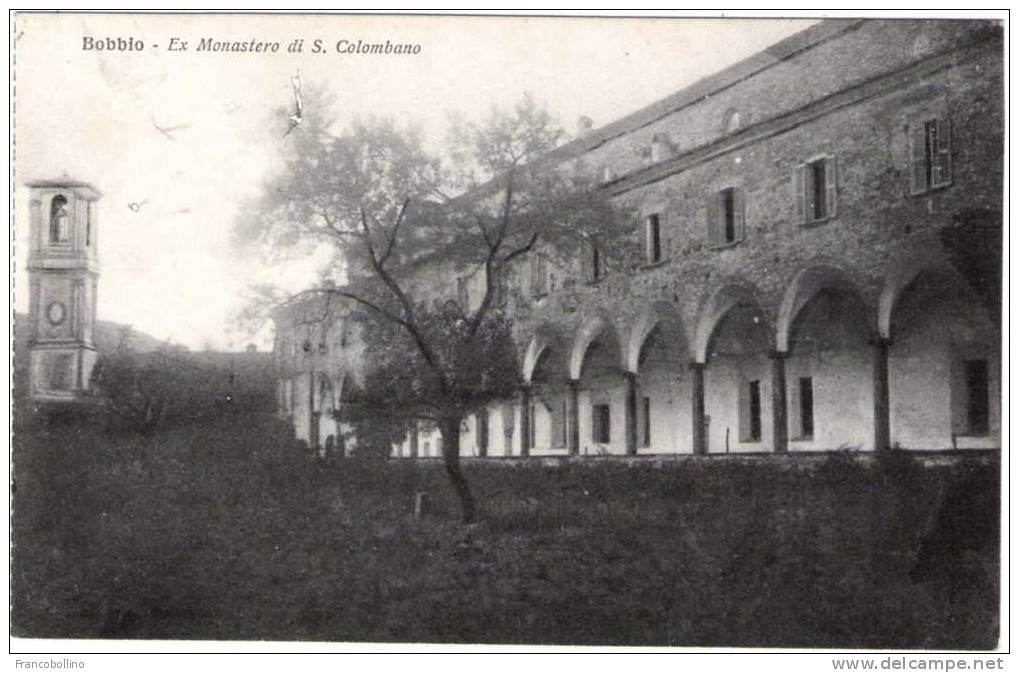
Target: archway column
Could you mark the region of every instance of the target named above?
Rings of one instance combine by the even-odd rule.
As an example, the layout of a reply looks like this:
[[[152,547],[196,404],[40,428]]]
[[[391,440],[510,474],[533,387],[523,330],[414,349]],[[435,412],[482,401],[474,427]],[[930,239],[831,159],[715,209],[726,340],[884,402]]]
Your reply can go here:
[[[574,379],[568,379],[568,444],[569,454],[574,456],[579,455],[580,447],[579,401],[579,381]]]
[[[770,355],[772,380],[772,404],[773,440],[774,452],[783,453],[788,451],[787,389],[786,372],[786,361],[788,353],[774,350]]]
[[[884,337],[878,337],[870,342],[873,348],[874,420],[874,450],[882,450],[891,448],[890,427],[889,367],[888,363],[891,340]]]
[[[634,456],[637,452],[637,375],[633,372],[626,371],[624,374],[626,381],[625,418],[625,431],[626,453]]]
[[[691,372],[692,427],[693,451],[694,455],[707,455],[704,385],[704,375],[705,363],[695,362],[690,363],[689,367]]]
[[[418,458],[419,452],[419,428],[417,418],[412,421],[410,432],[409,451],[411,458]]]
[[[531,424],[533,421],[530,416],[531,400],[531,389],[529,385],[521,386],[520,394],[521,416],[521,428],[520,447],[521,451],[520,455],[526,457],[530,454],[530,446]]]

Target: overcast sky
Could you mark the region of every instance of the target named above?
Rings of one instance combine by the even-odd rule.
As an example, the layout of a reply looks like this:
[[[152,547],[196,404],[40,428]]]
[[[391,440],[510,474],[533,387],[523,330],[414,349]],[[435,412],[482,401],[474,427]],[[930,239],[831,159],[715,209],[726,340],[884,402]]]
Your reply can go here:
[[[310,16],[18,14],[15,26],[16,243],[27,237],[27,181],[64,176],[90,181],[105,195],[98,205],[100,259],[99,318],[132,324],[138,330],[196,348],[240,349],[245,341],[230,331],[230,319],[246,284],[269,280],[297,289],[315,279],[315,261],[269,270],[256,260],[238,258],[229,248],[229,232],[242,199],[259,188],[283,146],[286,121],[274,111],[292,103],[291,77],[299,70],[304,83],[325,82],[337,93],[339,121],[372,113],[421,124],[432,142],[443,137],[448,111],[479,119],[492,105],[509,106],[529,91],[572,132],[580,115],[588,115],[599,127],[810,25],[811,21],[759,20]],[[340,55],[334,49],[341,39],[421,44],[420,54],[410,56]],[[278,53],[200,53],[196,49],[201,39],[280,42]],[[144,51],[83,51],[84,36],[133,38],[145,42]],[[16,308],[27,310],[26,245],[16,245]],[[303,37],[305,53],[286,53],[287,43]],[[174,36],[188,43],[188,52],[167,51]],[[314,39],[321,39],[326,53],[309,53]],[[168,138],[155,127],[179,128]]]

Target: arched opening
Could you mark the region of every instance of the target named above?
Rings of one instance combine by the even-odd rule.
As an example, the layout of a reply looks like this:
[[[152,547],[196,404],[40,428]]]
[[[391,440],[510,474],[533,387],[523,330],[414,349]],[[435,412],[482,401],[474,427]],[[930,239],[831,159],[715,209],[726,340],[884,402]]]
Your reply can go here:
[[[891,340],[888,362],[891,436],[892,445],[913,449],[1000,447],[1000,336],[984,305],[959,275],[947,270],[923,270],[906,283],[899,281],[900,292],[887,293],[887,322]]]
[[[555,344],[550,343],[543,349],[538,357],[531,375],[529,425],[531,453],[536,455],[564,453],[568,451],[569,439],[569,388],[565,354],[562,349]]]
[[[772,449],[772,367],[770,358],[771,332],[765,315],[753,292],[744,287],[730,286],[719,290],[707,305],[698,328],[698,361],[704,362],[703,383],[705,453],[715,453],[766,451]]]
[[[317,389],[315,409],[317,418],[314,422],[317,426],[317,436],[322,437],[333,437],[333,443],[322,442],[320,452],[323,457],[328,458],[335,457],[336,449],[337,421],[335,417],[337,409],[337,401],[332,380],[326,373],[321,372],[317,374]],[[312,445],[318,446],[317,442]]]
[[[845,287],[822,286],[814,290],[792,317],[788,337],[788,356],[785,363],[788,438],[790,450],[872,448],[874,437],[874,355],[871,343],[874,336],[872,313],[857,292]]]
[[[70,233],[70,214],[68,210],[68,201],[66,197],[62,195],[57,195],[51,200],[49,230],[49,235],[50,243],[65,243],[69,241]]]
[[[636,374],[636,446],[638,452],[673,452],[689,446],[691,421],[690,406],[683,394],[689,383],[687,366],[690,360],[687,336],[675,308],[662,302],[638,318],[631,333],[627,348],[627,368]]]
[[[578,332],[571,353],[569,374],[578,384],[578,410],[579,450],[581,454],[596,454],[605,453],[622,454],[627,452],[627,425],[628,383],[622,366],[621,345],[617,330],[605,317],[595,317],[584,322]]]

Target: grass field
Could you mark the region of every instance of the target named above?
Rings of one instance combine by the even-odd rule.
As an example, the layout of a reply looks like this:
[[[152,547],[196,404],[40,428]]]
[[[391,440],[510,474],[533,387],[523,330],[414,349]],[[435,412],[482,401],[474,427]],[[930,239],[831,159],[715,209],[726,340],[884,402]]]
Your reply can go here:
[[[197,427],[169,429],[145,440],[105,435],[99,428],[66,426],[16,432],[12,631],[26,637],[258,639],[580,644],[904,648],[991,648],[998,641],[998,462],[986,454],[931,467],[898,453],[867,463],[843,452],[811,461],[713,458],[675,463],[592,461],[464,467],[484,513],[479,524],[463,527],[440,465],[408,462],[321,464],[302,454],[279,424],[269,418],[231,417]],[[430,512],[413,517],[414,494],[427,493]]]

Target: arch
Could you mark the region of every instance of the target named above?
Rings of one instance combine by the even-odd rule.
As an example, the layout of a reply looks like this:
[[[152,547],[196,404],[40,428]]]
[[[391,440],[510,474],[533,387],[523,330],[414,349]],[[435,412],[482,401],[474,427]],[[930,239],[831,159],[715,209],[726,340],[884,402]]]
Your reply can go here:
[[[337,409],[337,399],[335,387],[332,380],[326,372],[318,372],[318,388],[319,410],[324,411],[328,410],[334,413]]]
[[[727,284],[717,289],[702,306],[697,322],[694,341],[694,361],[701,364],[706,364],[710,341],[715,329],[723,317],[733,308],[739,305],[747,305],[756,308],[760,313],[760,319],[765,322],[764,327],[768,327],[767,318],[758,299],[759,293],[750,286],[742,284]]]
[[[625,341],[623,354],[625,370],[631,373],[638,373],[640,357],[644,345],[652,331],[659,325],[667,325],[671,334],[678,335],[681,339],[680,348],[684,355],[689,357],[688,346],[689,341],[684,324],[675,306],[663,301],[654,304],[639,315],[630,329]]]
[[[576,333],[570,351],[568,366],[569,379],[580,380],[584,358],[590,345],[600,336],[604,334],[610,334],[618,339],[618,331],[610,319],[603,315],[594,315],[585,319]],[[620,366],[625,368],[625,363],[620,363]]]
[[[561,342],[558,330],[550,325],[541,325],[536,330],[529,343],[524,355],[522,366],[522,377],[525,383],[530,384],[536,368],[542,356],[548,348],[553,348]]]
[[[58,242],[63,242],[67,240],[69,236],[67,220],[69,216],[67,209],[68,200],[64,195],[58,194],[51,199],[50,211],[49,234],[49,239],[51,243]]]
[[[860,301],[870,314],[870,307],[864,300],[862,294],[846,273],[834,267],[826,265],[816,265],[799,270],[788,285],[779,309],[776,328],[776,350],[781,353],[789,352],[791,332],[797,316],[804,306],[824,290],[834,290],[847,293]]]
[[[953,268],[944,263],[921,263],[908,266],[892,273],[886,279],[878,301],[878,332],[880,337],[890,339],[892,335],[892,324],[895,308],[904,291],[921,275],[929,273],[948,278],[970,292],[970,287],[963,277]]]

